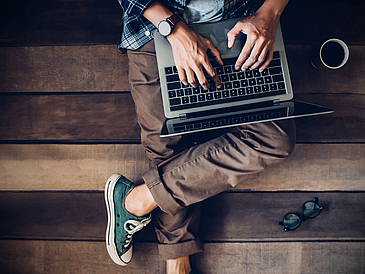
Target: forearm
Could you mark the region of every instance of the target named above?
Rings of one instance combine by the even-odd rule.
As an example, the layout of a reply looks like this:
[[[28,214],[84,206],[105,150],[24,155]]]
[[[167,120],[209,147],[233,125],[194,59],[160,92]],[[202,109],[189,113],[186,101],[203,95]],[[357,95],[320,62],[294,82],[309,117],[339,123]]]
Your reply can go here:
[[[171,11],[164,5],[159,1],[155,0],[150,3],[147,8],[143,11],[142,15],[157,27],[160,21],[164,20],[169,17],[174,13]]]
[[[257,13],[263,13],[268,15],[278,20],[280,17],[289,0],[266,0],[263,4],[257,11]]]

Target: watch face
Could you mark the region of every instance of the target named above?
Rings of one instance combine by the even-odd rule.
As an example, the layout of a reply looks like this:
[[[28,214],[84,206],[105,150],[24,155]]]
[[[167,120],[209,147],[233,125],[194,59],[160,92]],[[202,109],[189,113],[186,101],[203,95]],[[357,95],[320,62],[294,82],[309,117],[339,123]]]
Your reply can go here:
[[[171,32],[171,25],[166,21],[161,21],[158,26],[158,29],[161,35],[166,36],[170,34]]]

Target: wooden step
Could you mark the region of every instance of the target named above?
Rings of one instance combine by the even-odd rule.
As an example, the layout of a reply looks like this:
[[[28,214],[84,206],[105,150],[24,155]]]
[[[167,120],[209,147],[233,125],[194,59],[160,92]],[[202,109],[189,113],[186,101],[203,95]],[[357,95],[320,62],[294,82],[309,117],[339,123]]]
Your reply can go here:
[[[42,144],[25,145],[21,144],[0,144],[0,191],[40,191],[44,190],[55,191],[82,191],[103,190],[107,179],[112,173],[121,173],[136,183],[141,179],[141,175],[149,169],[149,162],[145,156],[143,147],[139,145],[108,144],[72,145]],[[285,161],[278,165],[273,166],[243,182],[236,188],[254,191],[280,191],[291,190],[314,191],[365,191],[364,172],[365,144],[297,144],[293,154]]]
[[[63,1],[59,0],[40,0],[30,1],[22,0],[18,1],[6,1],[0,12],[0,46],[49,45],[110,44],[118,44],[121,30],[121,19],[122,11],[116,0],[106,0],[102,2],[95,0],[88,1],[76,0]],[[365,25],[363,13],[364,1],[338,1],[324,0],[320,2],[310,1],[303,2],[299,1],[290,1],[283,13],[281,20],[285,39],[287,43],[318,43],[327,38],[337,37],[343,39],[349,43],[364,43],[365,34],[358,29]]]
[[[192,266],[199,274],[230,274],[234,273],[251,274],[265,273],[276,274],[310,273],[333,274],[356,274],[365,272],[364,256],[365,242],[282,242],[278,243],[204,243],[205,252],[193,256],[191,260]],[[160,274],[165,273],[165,262],[159,258],[156,244],[150,243],[136,243],[132,262],[126,267],[119,266],[113,263],[106,252],[105,243],[101,242],[66,241],[16,241],[0,240],[0,263],[3,273],[51,273],[58,274],[71,273],[88,274],[92,273],[129,274]]]
[[[204,242],[254,242],[341,241],[365,241],[365,202],[365,192],[254,192],[250,193],[239,191],[223,193],[207,200],[202,203],[202,212],[200,232],[201,238]],[[0,192],[0,239],[54,240],[101,241],[105,240],[105,233],[107,217],[104,201],[104,193],[98,192],[81,193],[73,192]],[[303,216],[301,209],[304,202],[312,200],[315,196],[319,198],[319,204],[325,208],[317,218],[304,222],[297,230],[289,232],[283,232],[283,227],[278,224],[286,213],[293,212]],[[136,234],[135,240],[139,242],[156,242],[153,226],[149,225],[143,232]]]
[[[128,79],[128,60],[126,55],[119,54],[115,45],[85,45],[83,46],[59,46],[37,47],[0,47],[0,92],[94,92],[129,91]],[[343,94],[364,94],[365,79],[363,61],[365,57],[365,45],[350,45],[350,58],[347,64],[339,70],[318,70],[313,67],[310,62],[311,55],[315,49],[315,45],[308,45],[286,44],[286,49],[293,87],[295,94],[321,93],[330,94],[334,93]]]
[[[112,143],[116,142],[129,143],[140,143],[140,135],[133,101],[129,93],[114,93],[106,94],[96,93],[98,94],[52,95],[0,95],[0,140],[10,143],[15,142],[27,143],[34,141],[40,143],[45,142],[60,143],[88,143],[93,142]],[[307,143],[314,142],[365,142],[365,94],[298,94],[295,98],[309,102],[322,104],[334,109],[336,113],[313,117],[297,119],[297,142],[303,142]]]

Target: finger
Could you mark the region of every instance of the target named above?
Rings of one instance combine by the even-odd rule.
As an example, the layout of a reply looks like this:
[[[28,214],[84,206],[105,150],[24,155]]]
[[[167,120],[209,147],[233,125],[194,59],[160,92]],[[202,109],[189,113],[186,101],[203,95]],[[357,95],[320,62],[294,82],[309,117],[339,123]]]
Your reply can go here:
[[[251,52],[255,44],[256,39],[254,37],[248,36],[248,39],[247,39],[245,44],[241,51],[241,52],[236,62],[235,67],[238,71],[238,69],[247,70],[249,66],[243,67],[243,65],[246,61],[247,62],[249,56],[251,56],[252,52]]]
[[[220,88],[221,86],[221,82],[215,71],[213,67],[209,61],[208,57],[206,57],[205,63],[204,67],[206,71],[211,78],[214,82],[217,87]],[[221,55],[219,51],[215,48],[213,44],[209,41],[209,49],[211,52],[214,57],[215,55],[215,59],[220,65],[224,66],[222,58],[221,60]]]
[[[252,68],[250,67],[257,62],[260,57],[265,45],[263,39],[256,39],[250,53],[248,58],[245,61],[242,66],[242,70],[247,70],[248,68]],[[265,51],[265,55],[266,57],[266,53]],[[263,60],[260,62],[263,62],[264,58]]]
[[[186,85],[190,84],[188,83],[186,75],[184,69],[181,67],[177,67],[179,77],[180,81],[185,85]]]
[[[228,44],[228,48],[230,48],[234,45],[236,38],[242,31],[240,23],[241,22],[237,22],[235,26],[227,33]]]
[[[215,69],[213,67],[210,63],[207,63],[205,67],[204,67],[206,71],[209,76],[213,81],[216,87],[220,88],[221,86],[222,85],[220,80],[217,74],[216,73]]]
[[[272,60],[273,58],[274,44],[271,49],[270,49],[268,54],[267,57],[266,61],[260,66],[259,71],[261,72],[265,70],[268,66]]]
[[[264,63],[265,60],[267,56],[268,50],[267,46],[266,48],[265,46],[261,51],[260,55],[259,56],[255,62],[251,65],[250,69],[256,69],[263,63]]]
[[[221,65],[224,65],[223,62],[222,58],[221,60],[221,55],[217,48],[216,48],[210,40],[208,40],[208,49],[209,49],[211,53],[214,57],[216,61],[217,62]]]
[[[192,87],[196,87],[198,86],[198,82],[197,84],[194,74],[194,72],[191,68],[187,68],[188,69],[185,69],[186,76],[187,76],[188,82]]]
[[[198,79],[199,84],[206,90],[208,90],[210,86],[207,79],[201,66],[200,67],[196,67],[194,70],[195,74]]]

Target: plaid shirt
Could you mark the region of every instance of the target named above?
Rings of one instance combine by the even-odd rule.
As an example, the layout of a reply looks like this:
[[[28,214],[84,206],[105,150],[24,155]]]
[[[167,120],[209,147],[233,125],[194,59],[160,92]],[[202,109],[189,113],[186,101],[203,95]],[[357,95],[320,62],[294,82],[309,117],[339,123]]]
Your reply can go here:
[[[123,10],[123,30],[120,44],[118,46],[119,51],[122,53],[126,52],[126,49],[136,50],[137,49],[153,39],[153,32],[156,28],[154,25],[142,16],[142,12],[149,4],[153,0],[118,0]],[[242,17],[246,17],[253,14],[262,4],[266,0],[225,0],[223,10],[223,20],[233,18]],[[175,10],[178,14],[182,15],[183,12],[189,1],[190,0],[167,0],[168,4],[172,10]]]

